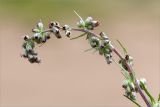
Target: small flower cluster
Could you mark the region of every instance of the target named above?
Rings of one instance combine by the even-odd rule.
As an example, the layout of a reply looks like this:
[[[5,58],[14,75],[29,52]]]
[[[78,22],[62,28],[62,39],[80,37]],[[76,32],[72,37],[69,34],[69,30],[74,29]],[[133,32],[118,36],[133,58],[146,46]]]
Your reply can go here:
[[[98,35],[100,35],[100,37],[90,34],[87,35],[87,37],[92,48],[95,48],[98,52],[99,50],[99,54],[101,55],[104,55],[105,58],[107,63],[110,64],[112,61],[112,51],[113,47],[110,40],[109,39],[107,35],[103,32],[102,32]]]
[[[28,36],[24,36],[24,42],[22,48],[23,46],[24,54],[23,52],[22,57],[27,58],[29,59],[27,60],[31,63],[40,63],[41,61],[42,60],[38,59],[37,54],[34,50],[35,44],[32,39],[33,38],[31,38]]]
[[[133,100],[136,100],[136,93],[138,93],[138,87],[136,87],[135,83],[136,85],[135,81],[134,81],[131,79],[130,78],[126,78],[123,82],[123,85],[122,86],[125,90],[125,96]],[[144,89],[144,85],[146,88],[146,79],[142,78],[141,79],[136,81],[138,81],[138,84],[143,91]]]
[[[77,26],[80,28],[82,28],[90,30],[94,30],[95,27],[99,26],[99,22],[92,19],[94,18],[90,17],[87,17],[85,21],[81,20],[78,22],[77,21]]]
[[[60,31],[61,30],[65,31],[65,35],[68,37],[70,37],[71,31],[71,27],[70,29],[69,25],[64,25],[62,28],[58,22],[50,22],[49,25],[49,29],[47,30],[46,31],[43,24],[40,20],[40,22],[38,22],[36,27],[33,30],[32,28],[33,36],[29,37],[30,36],[24,36],[24,42],[22,47],[24,51],[22,55],[22,57],[27,58],[28,58],[29,62],[32,63],[40,63],[41,61],[37,56],[38,54],[34,52],[35,44],[43,44],[48,40],[51,38],[50,34],[54,34],[58,39],[63,37],[61,36]]]

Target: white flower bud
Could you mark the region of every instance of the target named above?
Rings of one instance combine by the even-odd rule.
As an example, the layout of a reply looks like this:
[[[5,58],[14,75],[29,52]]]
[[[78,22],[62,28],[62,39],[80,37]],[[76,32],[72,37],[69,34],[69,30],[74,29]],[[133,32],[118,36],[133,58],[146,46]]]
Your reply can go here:
[[[77,25],[79,28],[83,28],[85,25],[85,24],[81,19],[78,23],[77,21]]]
[[[146,79],[145,78],[141,78],[140,81],[142,83],[146,86]]]
[[[69,25],[64,25],[63,28],[63,30],[69,30],[70,29]]]
[[[41,36],[41,34],[40,33],[37,33],[33,34],[33,36],[35,39],[39,39]]]
[[[86,18],[85,23],[89,24],[90,23],[94,20],[93,19],[92,17],[87,17],[87,20]]]
[[[42,21],[38,22],[37,27],[39,29],[43,29],[43,27],[44,27],[42,22],[40,22]]]
[[[99,24],[99,22],[97,21],[93,21],[91,22],[93,27],[97,27]]]
[[[99,46],[100,44],[100,42],[99,38],[98,38],[94,36],[90,37],[90,43],[91,47],[93,47],[94,48]]]
[[[68,30],[66,30],[65,33],[66,36],[69,37],[70,37],[71,32]]]

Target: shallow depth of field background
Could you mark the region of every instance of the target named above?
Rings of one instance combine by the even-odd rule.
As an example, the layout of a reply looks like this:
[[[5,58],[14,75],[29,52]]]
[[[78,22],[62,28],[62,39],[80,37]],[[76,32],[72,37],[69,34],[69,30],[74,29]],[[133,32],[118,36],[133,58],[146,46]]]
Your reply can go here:
[[[31,30],[41,18],[46,27],[51,20],[58,21],[62,24],[70,24],[74,27],[79,18],[74,14],[73,10],[76,10],[82,17],[93,16],[96,20],[100,20],[101,25],[95,32],[105,31],[113,41],[116,48],[120,48],[116,42],[118,38],[127,47],[128,51],[134,58],[134,69],[136,72],[138,78],[143,77],[147,79],[149,91],[157,98],[160,91],[160,0],[0,0],[0,107],[136,107],[132,103],[123,96],[124,91],[121,87],[123,77],[119,69],[115,64],[107,65],[103,57],[98,55],[98,53],[92,54],[92,52],[83,52],[90,47],[87,41],[83,38],[72,41],[65,37],[59,40],[53,36],[45,45],[37,49],[39,56],[42,60],[42,64],[31,64],[26,60],[20,57],[20,53],[22,52],[21,47],[23,41],[21,37],[26,34],[32,34]],[[71,36],[76,36],[81,33],[75,32]],[[144,103],[138,95],[138,99],[144,106]]]

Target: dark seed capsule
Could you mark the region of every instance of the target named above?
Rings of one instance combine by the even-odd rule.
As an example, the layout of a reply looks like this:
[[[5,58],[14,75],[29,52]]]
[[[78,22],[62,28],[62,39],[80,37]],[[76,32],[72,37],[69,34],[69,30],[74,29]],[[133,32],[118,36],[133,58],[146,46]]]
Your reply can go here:
[[[25,41],[29,39],[29,36],[27,35],[25,35],[24,38]]]
[[[125,90],[127,87],[127,86],[123,84],[122,86]]]

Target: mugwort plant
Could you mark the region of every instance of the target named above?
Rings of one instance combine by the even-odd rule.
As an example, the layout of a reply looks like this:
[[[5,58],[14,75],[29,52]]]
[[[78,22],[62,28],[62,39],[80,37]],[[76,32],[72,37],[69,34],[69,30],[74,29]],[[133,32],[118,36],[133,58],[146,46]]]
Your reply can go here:
[[[139,107],[143,107],[137,102],[137,96],[135,95],[140,94],[147,107],[160,107],[160,93],[157,100],[151,95],[147,88],[147,82],[145,78],[143,78],[137,79],[135,73],[133,69],[133,57],[129,55],[126,49],[118,39],[117,41],[122,48],[124,52],[124,55],[121,55],[112,44],[112,43],[108,36],[105,32],[101,32],[98,34],[96,34],[92,32],[95,28],[99,26],[99,21],[95,20],[91,17],[87,17],[84,21],[81,17],[76,11],[74,11],[77,16],[79,17],[79,21],[77,23],[77,28],[74,28],[67,24],[62,26],[58,23],[60,22],[52,21],[50,22],[47,29],[44,26],[41,20],[37,23],[36,27],[32,29],[32,36],[27,35],[23,37],[24,41],[22,46],[23,50],[23,54],[21,55],[22,57],[27,59],[31,63],[40,63],[41,61],[38,57],[37,51],[36,53],[35,50],[35,46],[38,45],[42,45],[48,41],[51,37],[52,35],[56,37],[58,39],[62,38],[62,36],[66,36],[72,40],[80,38],[85,36],[87,40],[91,47],[92,48],[88,50],[90,50],[94,49],[95,51],[99,52],[99,55],[103,56],[108,64],[110,64],[113,62],[119,66],[124,77],[124,80],[122,84],[122,88],[124,89],[124,96],[135,104]],[[71,38],[70,37],[72,31],[77,31],[82,33],[79,36]],[[117,55],[119,58],[118,62],[117,60],[116,62],[112,56],[113,53]],[[61,32],[64,32],[65,35],[62,35]]]

